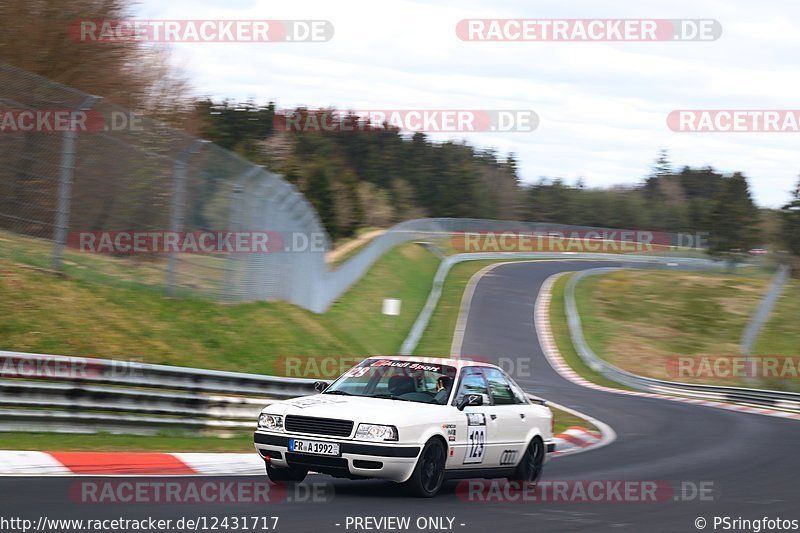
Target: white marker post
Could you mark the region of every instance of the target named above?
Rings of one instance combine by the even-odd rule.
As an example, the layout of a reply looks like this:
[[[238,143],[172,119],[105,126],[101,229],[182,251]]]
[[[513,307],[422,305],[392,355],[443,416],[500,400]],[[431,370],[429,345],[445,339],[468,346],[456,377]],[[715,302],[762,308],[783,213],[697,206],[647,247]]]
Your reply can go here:
[[[388,316],[399,316],[401,308],[401,300],[393,298],[384,298],[382,308],[382,314]],[[393,330],[397,331],[396,330],[397,320],[394,320]]]
[[[393,298],[383,298],[382,314],[390,316],[397,316],[400,314],[401,304],[401,300]]]

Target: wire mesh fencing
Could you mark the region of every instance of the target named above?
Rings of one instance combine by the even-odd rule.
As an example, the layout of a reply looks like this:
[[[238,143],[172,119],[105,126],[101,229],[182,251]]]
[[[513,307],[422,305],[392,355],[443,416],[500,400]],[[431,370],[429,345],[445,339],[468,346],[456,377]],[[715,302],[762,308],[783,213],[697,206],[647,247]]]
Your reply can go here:
[[[365,274],[372,264],[391,247],[417,240],[443,248],[443,253],[505,250],[487,248],[488,240],[472,251],[452,235],[464,232],[480,234],[488,232],[531,233],[548,238],[547,246],[564,246],[564,235],[576,232],[584,253],[599,242],[638,240],[641,234],[616,232],[609,238],[595,228],[530,222],[443,218],[419,219],[400,223],[373,240],[335,269],[325,264],[330,241],[312,206],[292,184],[271,172],[213,144],[168,127],[98,97],[78,91],[0,63],[0,258],[56,271],[78,279],[163,291],[172,296],[199,297],[229,302],[283,300],[321,313]],[[658,233],[659,253],[680,252],[704,247],[696,237]],[[508,251],[527,251],[513,246]]]
[[[220,147],[168,127],[98,97],[83,93],[7,65],[0,66],[0,257],[84,279],[166,290],[169,295],[191,295],[230,301],[284,299],[310,307],[308,276],[321,277],[328,239],[313,209],[293,185],[276,175]],[[314,236],[317,242],[303,250],[291,249],[291,235]]]

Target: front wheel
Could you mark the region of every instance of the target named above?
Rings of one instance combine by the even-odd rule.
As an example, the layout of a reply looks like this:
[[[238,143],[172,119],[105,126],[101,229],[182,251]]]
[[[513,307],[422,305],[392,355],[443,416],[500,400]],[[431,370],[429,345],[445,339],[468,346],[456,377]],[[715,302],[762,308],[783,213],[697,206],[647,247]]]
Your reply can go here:
[[[268,463],[266,465],[266,471],[269,478],[272,482],[279,483],[298,483],[303,481],[308,473],[308,469],[304,469],[295,467],[282,468],[274,467]]]
[[[446,455],[446,450],[442,442],[436,439],[432,439],[426,444],[421,453],[416,466],[409,480],[403,484],[413,495],[420,497],[432,497],[436,495],[440,489],[444,480]]]
[[[509,480],[526,484],[530,483],[534,483],[541,477],[545,455],[545,448],[544,443],[541,438],[537,436],[531,442],[527,448],[520,462]]]

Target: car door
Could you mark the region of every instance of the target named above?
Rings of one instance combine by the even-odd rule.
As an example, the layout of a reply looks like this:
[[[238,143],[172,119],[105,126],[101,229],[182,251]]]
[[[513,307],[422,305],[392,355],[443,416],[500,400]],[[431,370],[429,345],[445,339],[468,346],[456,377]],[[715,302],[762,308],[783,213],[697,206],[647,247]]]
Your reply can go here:
[[[511,385],[505,374],[497,368],[485,367],[483,371],[492,400],[492,405],[488,410],[488,415],[497,428],[487,449],[487,461],[498,466],[512,466],[518,463],[524,450],[525,438],[532,423],[526,411],[527,401],[520,403],[519,399],[512,389]]]
[[[461,469],[474,469],[497,465],[487,460],[488,444],[498,430],[496,420],[489,417],[489,411],[491,407],[491,398],[485,378],[480,367],[470,367],[462,368],[459,378],[458,388],[452,404],[454,406],[467,394],[480,394],[484,399],[484,406],[465,407],[460,413],[461,418],[456,428],[456,439],[453,446],[453,454],[449,459],[448,468]]]

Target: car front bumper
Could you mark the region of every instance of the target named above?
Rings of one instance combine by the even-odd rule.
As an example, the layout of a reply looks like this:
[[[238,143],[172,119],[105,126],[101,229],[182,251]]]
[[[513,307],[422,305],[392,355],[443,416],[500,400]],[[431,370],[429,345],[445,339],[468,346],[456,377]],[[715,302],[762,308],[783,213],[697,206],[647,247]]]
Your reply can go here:
[[[377,478],[400,482],[407,481],[413,472],[421,447],[395,444],[362,442],[318,436],[293,435],[257,430],[254,434],[255,448],[262,457],[276,467],[284,467],[295,466],[339,477],[354,477]],[[297,438],[338,444],[340,448],[340,456],[332,456],[293,452],[289,451],[289,438]]]

